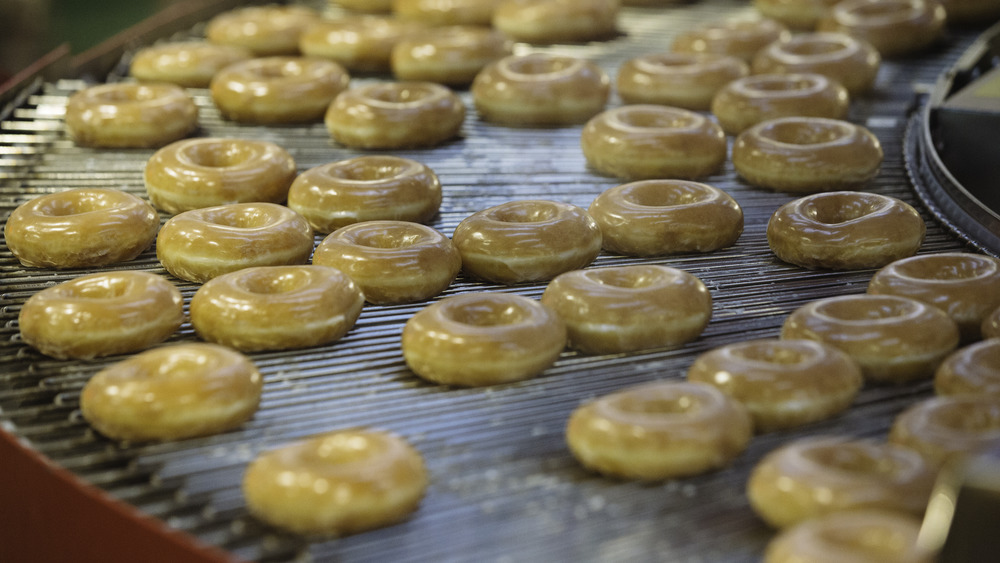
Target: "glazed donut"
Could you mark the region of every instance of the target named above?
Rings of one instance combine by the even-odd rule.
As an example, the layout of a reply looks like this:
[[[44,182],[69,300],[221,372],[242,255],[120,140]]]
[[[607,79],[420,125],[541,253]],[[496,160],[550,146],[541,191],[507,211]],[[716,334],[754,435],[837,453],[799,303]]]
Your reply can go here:
[[[753,0],[753,5],[759,13],[766,17],[777,21],[796,31],[814,31],[819,22],[839,0]]]
[[[790,34],[784,25],[774,20],[765,18],[741,16],[708,23],[686,32],[683,32],[674,38],[671,49],[675,52],[724,55],[737,57],[749,63],[760,50],[776,41],[790,38]]]
[[[205,31],[206,38],[213,43],[240,47],[250,50],[255,56],[260,57],[297,54],[299,37],[305,29],[321,18],[315,10],[302,6],[267,5],[241,8],[222,13],[212,18],[207,24]]]
[[[181,87],[171,84],[147,84],[113,83],[90,87],[72,94],[68,99],[65,115],[65,125],[68,136],[77,146],[112,148],[151,148],[161,146],[186,136],[197,128],[198,110],[193,100]]]
[[[701,114],[678,108],[646,104],[623,106],[605,111],[588,121],[581,135],[581,147],[588,164],[601,173],[625,179],[668,178],[693,179],[704,177],[717,172],[725,162],[727,151],[726,137],[721,127]]]
[[[603,232],[603,250],[633,256],[652,256],[688,252],[708,252],[730,246],[736,242],[742,233],[744,224],[743,211],[737,202],[725,192],[709,185],[681,180],[642,180],[613,187],[600,194],[591,204],[588,211]]]
[[[159,227],[159,218],[152,206],[134,195],[119,190],[96,188],[80,188],[36,197],[20,205],[11,212],[5,224],[3,232],[7,247],[23,266],[46,268],[76,268],[97,267],[132,260],[152,245]]]
[[[202,343],[188,343],[157,348],[128,358],[100,371],[85,384],[80,397],[80,406],[84,419],[101,434],[116,440],[133,442],[178,440],[221,433],[239,426],[252,417],[258,407],[262,391],[262,376],[251,361],[240,353],[221,346]]]
[[[840,349],[857,361],[866,380],[882,383],[902,383],[931,377],[938,366],[958,345],[958,330],[954,322],[938,309],[909,298],[863,294],[832,297],[815,301],[798,308],[786,318],[781,330],[781,339],[803,339],[816,340]]]
[[[847,115],[849,107],[849,95],[843,86],[821,74],[808,73],[804,74],[764,74],[754,75],[732,81],[720,89],[711,102],[711,110],[726,133],[735,136],[750,127],[767,120],[796,116],[844,119]]]
[[[795,116],[764,121],[745,130],[737,136],[732,149],[732,162],[738,173],[751,184],[775,190],[795,193],[842,190],[862,185],[877,175],[883,159],[883,151],[879,141],[867,128],[845,121],[814,117]]]
[[[249,60],[231,65],[217,73],[211,82],[210,88],[212,99],[224,117],[233,121],[262,124],[312,122],[322,118],[327,108],[336,96],[347,88],[349,81],[348,73],[339,65],[331,61],[293,57],[269,57]]]
[[[556,126],[582,123],[604,109],[610,94],[610,79],[600,67],[593,63],[579,58],[541,53],[509,56],[489,64],[475,78],[470,88],[476,109],[483,120],[510,126]]]
[[[415,21],[431,26],[470,25],[475,26],[488,27],[492,25],[492,19],[496,6],[503,0],[392,0],[392,7],[395,15],[398,19]]]
[[[503,0],[496,5],[492,18],[492,25],[507,36],[517,41],[540,44],[548,44],[564,42],[582,42],[607,39],[615,35],[619,4],[618,0]]]
[[[687,380],[712,385],[742,403],[753,417],[755,430],[762,432],[792,428],[831,417],[848,409],[864,382],[860,368],[848,355],[836,348],[814,340],[793,340],[761,339],[736,343],[716,348],[698,356],[687,371]]]
[[[700,474],[728,465],[744,450],[753,433],[750,416],[740,404],[711,386],[694,383],[659,381],[630,387],[583,404],[571,413],[566,430],[566,441],[574,457],[585,467],[608,476],[647,481],[670,479]]]
[[[402,353],[407,364],[414,373],[425,380],[441,384],[463,386],[483,386],[519,381],[536,376],[552,365],[566,345],[566,328],[558,315],[535,300],[515,294],[497,293],[465,293],[442,299],[420,310],[405,323],[401,339]]]
[[[764,563],[794,563],[807,561],[813,563],[832,563],[850,561],[860,562],[911,563],[933,563],[934,557],[919,547],[917,541],[922,521],[912,515],[893,511],[860,509],[832,513],[805,521],[782,532],[769,543],[764,558]]]
[[[299,45],[303,55],[333,60],[353,72],[384,72],[390,70],[391,52],[397,43],[425,29],[422,25],[379,16],[358,16],[320,22],[308,28],[300,39]]]
[[[873,193],[853,192],[828,192],[804,197],[783,205],[771,217],[767,226],[767,237],[770,248],[780,260],[806,268],[822,268],[840,270],[879,268],[899,259],[913,255],[922,244],[926,227],[918,212],[906,203],[894,198]]]
[[[956,462],[982,452],[1000,447],[1000,396],[954,395],[927,399],[910,406],[896,418],[891,428],[888,439],[892,443],[917,451],[932,467],[941,467],[950,462]]]
[[[424,222],[433,218],[438,211],[442,200],[440,180],[432,170],[420,162],[393,156],[368,155],[321,165],[308,170],[295,179],[288,194],[288,206],[306,218],[316,232],[329,233],[347,225],[364,221],[389,220]]]
[[[120,271],[85,275],[42,290],[28,298],[19,312],[18,323],[22,340],[46,355],[60,359],[89,359],[133,352],[147,348],[168,338],[180,327],[184,318],[182,295],[170,282],[152,273],[137,271]]]
[[[934,384],[937,395],[957,395],[966,394],[978,396],[1000,396],[1000,339],[992,338],[959,349],[947,357],[939,366],[935,373]]]
[[[953,252],[909,257],[893,262],[875,273],[868,285],[868,293],[898,295],[920,300],[943,310],[956,322],[964,340],[968,342],[980,339],[982,325],[987,316],[1000,306],[1000,260],[984,255],[968,253]]]
[[[147,162],[144,171],[144,182],[150,202],[159,209],[171,214],[207,207],[235,203],[263,202],[280,203],[286,199],[289,188],[296,176],[296,164],[289,153],[273,143],[262,141],[213,138],[194,138],[175,142],[155,152]]]
[[[251,58],[252,54],[249,50],[239,47],[214,44],[202,41],[188,41],[175,43],[167,43],[150,46],[139,50],[130,62],[130,74],[138,80],[145,82],[166,82],[185,87],[200,88],[208,87],[213,76],[225,66]]]
[[[998,307],[984,319],[981,328],[981,335],[983,339],[1000,338],[1000,307]]]
[[[191,324],[201,339],[247,352],[303,348],[335,342],[344,336],[354,325],[362,309],[364,296],[358,286],[344,273],[334,268],[316,265],[254,267],[223,274],[208,281],[196,291],[190,303]]]
[[[749,67],[743,60],[730,56],[710,54],[674,53],[644,55],[625,61],[619,69],[615,88],[625,104],[658,104],[694,110],[708,110],[716,93],[728,83],[749,74]]]
[[[540,301],[557,313],[567,325],[568,346],[589,354],[611,354],[665,347],[677,347],[698,337],[707,325],[712,315],[712,298],[704,284],[695,276],[677,269],[656,265],[634,265],[628,266],[571,271],[559,275],[548,284]]]
[[[390,62],[393,73],[398,80],[409,81],[424,81],[457,86],[468,86],[487,64],[509,55],[510,51],[509,43],[503,35],[496,31],[486,28],[467,26],[448,26],[412,36],[398,42],[392,50]]]
[[[368,302],[375,304],[394,304],[421,301],[436,296],[449,287],[461,269],[461,257],[449,238],[432,228],[415,223],[400,221],[368,221],[343,227],[326,237],[314,252],[313,264],[331,266],[345,273],[358,284]]]
[[[602,238],[600,228],[585,210],[572,205],[553,201],[525,200],[505,203],[473,214],[462,221],[455,230],[452,238],[462,257],[463,271],[484,280],[502,284],[509,284],[550,280],[561,273],[585,267],[595,259],[601,250]]]
[[[247,468],[241,487],[250,513],[268,523],[300,534],[330,536],[346,535],[392,524],[402,520],[417,509],[427,487],[428,479],[422,455],[403,439],[386,432],[359,429],[330,432],[259,455]]]
[[[916,452],[899,446],[831,436],[818,436],[793,441],[771,452],[752,470],[747,487],[751,508],[768,524],[776,528],[786,528],[806,520],[836,512],[858,509],[876,509],[905,512],[917,516],[922,515],[934,484],[935,473]]]
[[[313,231],[305,219],[290,209],[271,203],[240,203],[193,210],[175,215],[164,224],[157,237],[156,246],[157,256],[166,270],[177,278],[202,283],[219,275],[249,267],[302,264],[307,261],[313,249]]]
[[[459,135],[465,116],[465,107],[457,95],[444,86],[428,82],[401,82],[397,83],[377,83],[347,90],[337,97],[329,107],[325,117],[326,127],[334,140],[348,147],[362,149],[393,149],[436,146]]]
[[[818,24],[817,31],[844,33],[868,42],[884,57],[894,57],[919,51],[934,43],[941,35],[946,20],[945,9],[935,0],[847,0],[836,4]]]
[[[760,51],[753,59],[751,67],[752,74],[787,74],[816,73],[825,75],[843,85],[852,97],[873,89],[881,62],[881,58],[877,50],[867,42],[841,33],[817,32],[800,34],[771,44]]]

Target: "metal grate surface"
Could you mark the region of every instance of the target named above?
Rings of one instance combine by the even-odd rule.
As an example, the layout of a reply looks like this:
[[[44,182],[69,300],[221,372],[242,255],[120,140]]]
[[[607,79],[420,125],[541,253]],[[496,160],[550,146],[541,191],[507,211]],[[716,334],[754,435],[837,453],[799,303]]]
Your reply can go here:
[[[81,478],[175,527],[247,559],[282,560],[311,557],[320,560],[605,560],[742,561],[758,559],[771,533],[750,511],[743,491],[748,472],[767,451],[794,437],[827,432],[882,438],[899,410],[930,393],[930,384],[866,388],[845,415],[794,431],[760,435],[731,467],[703,476],[654,485],[602,479],[579,468],[564,446],[563,431],[569,412],[583,400],[656,378],[679,379],[697,354],[716,346],[755,337],[773,337],[789,311],[816,298],[864,291],[872,271],[841,273],[805,270],[778,262],[768,249],[763,230],[772,211],[793,198],[742,184],[729,164],[707,182],[727,190],[744,207],[746,230],[736,246],[706,255],[680,255],[641,262],[666,264],[694,273],[708,285],[714,300],[714,319],[700,339],[680,349],[611,356],[586,356],[566,351],[554,367],[532,381],[481,389],[453,389],[424,383],[407,371],[398,347],[402,324],[424,304],[365,308],[353,332],[336,344],[306,350],[252,355],[267,380],[260,412],[240,430],[208,438],[153,445],[115,444],[92,432],[79,415],[77,395],[89,376],[118,358],[84,362],[56,361],[38,354],[20,341],[16,319],[22,303],[37,290],[87,272],[23,269],[5,246],[0,244],[0,425]],[[310,543],[263,526],[248,516],[238,487],[244,467],[259,452],[317,432],[358,425],[384,428],[406,437],[424,454],[433,481],[419,511],[404,524],[336,540]],[[471,111],[460,140],[433,149],[397,152],[428,164],[442,179],[445,203],[432,225],[448,235],[470,213],[510,200],[544,197],[587,207],[596,195],[620,182],[589,172],[579,147],[580,128],[512,129],[479,122]],[[63,79],[31,90],[0,126],[0,218],[33,196],[84,186],[114,187],[143,196],[142,170],[151,150],[81,150],[65,137],[62,119],[67,96],[87,84]],[[887,156],[881,173],[867,189],[915,203],[902,163],[901,146],[907,115],[919,96],[974,38],[971,32],[952,33],[931,54],[884,64],[875,93],[853,101],[850,120],[868,126],[882,141]],[[625,58],[667,49],[674,34],[695,24],[748,10],[744,1],[715,0],[672,8],[622,10],[620,38],[604,43],[551,48],[597,61],[612,77]],[[301,170],[359,154],[332,144],[323,126],[256,127],[223,122],[205,90],[191,90],[201,110],[201,135],[266,139],[290,150]],[[538,298],[545,285],[490,286],[461,277],[444,295],[476,290],[507,291]],[[929,231],[921,253],[963,249],[962,243],[925,215]],[[165,274],[151,249],[134,261],[116,266]],[[602,254],[591,267],[637,263],[641,260]],[[170,342],[194,340],[192,328],[186,323]],[[174,279],[188,301],[197,286]],[[128,55],[108,80],[120,80]],[[471,97],[460,93],[471,110]]]

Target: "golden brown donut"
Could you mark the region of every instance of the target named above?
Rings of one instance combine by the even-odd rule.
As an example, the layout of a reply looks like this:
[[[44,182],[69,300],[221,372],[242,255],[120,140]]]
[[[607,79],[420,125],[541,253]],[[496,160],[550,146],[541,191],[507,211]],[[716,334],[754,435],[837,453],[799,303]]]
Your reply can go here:
[[[889,442],[917,451],[932,467],[937,468],[951,462],[956,462],[982,452],[1000,447],[1000,396],[970,395],[960,395],[933,397],[914,404],[896,417],[889,433]]]
[[[849,108],[849,95],[844,87],[837,82],[821,74],[806,73],[802,74],[758,74],[735,80],[722,87],[712,100],[711,110],[726,133],[734,136],[752,126],[767,120],[797,116],[845,119]]]
[[[190,281],[202,283],[219,275],[249,267],[302,264],[307,261],[313,249],[313,231],[305,219],[288,208],[273,203],[241,203],[187,211],[174,216],[165,223],[158,234],[156,244],[157,256],[166,270],[176,277]]]
[[[616,82],[616,88],[619,95],[626,104],[658,104],[694,110],[708,110],[716,93],[729,82],[749,75],[749,66],[741,59],[727,55],[682,53],[663,53],[643,55],[625,61],[619,69]]]
[[[119,190],[98,188],[80,188],[36,197],[20,205],[11,212],[4,226],[4,238],[8,248],[21,264],[28,267],[57,268],[73,268],[96,267],[132,260],[152,245],[159,227],[159,218],[152,206],[136,196]]]
[[[791,35],[784,25],[772,19],[749,16],[739,16],[708,23],[679,34],[673,41],[671,50],[681,53],[695,53],[725,55],[737,57],[749,63],[758,52],[775,41],[787,39]]]
[[[295,178],[288,195],[288,206],[305,217],[317,232],[329,233],[347,225],[364,221],[387,220],[422,222],[430,220],[438,212],[442,199],[440,180],[432,170],[420,162],[393,156],[366,155],[314,167]]]
[[[940,364],[935,373],[934,385],[937,395],[957,395],[1000,396],[1000,339],[992,338],[959,349],[950,355]]]
[[[513,55],[488,64],[475,78],[470,88],[476,109],[483,120],[510,126],[555,126],[582,123],[604,109],[610,94],[610,78],[600,67],[589,61],[573,57],[543,53]]]
[[[486,65],[510,54],[509,41],[499,32],[485,27],[463,26],[448,26],[438,28],[403,39],[393,47],[390,61],[393,75],[400,81],[425,81],[456,86],[468,86]]]
[[[516,294],[476,292],[450,296],[429,305],[411,317],[404,326],[401,342],[403,356],[410,369],[421,378],[437,383],[461,386],[484,386],[524,380],[538,375],[553,364],[566,345],[566,328],[558,315],[537,301]]]
[[[262,124],[312,122],[322,118],[327,108],[336,96],[347,88],[349,81],[348,73],[339,65],[331,61],[296,57],[268,57],[249,60],[231,65],[217,73],[211,82],[210,89],[213,100],[224,117],[233,121]]]
[[[428,485],[428,478],[422,456],[406,440],[386,432],[363,429],[353,429],[325,433],[300,442],[260,454],[247,468],[241,486],[250,513],[269,524],[300,534],[328,536],[340,536],[389,525],[401,521],[417,509]]]
[[[395,15],[398,19],[415,21],[431,26],[470,25],[488,27],[492,25],[492,19],[496,6],[503,0],[392,0],[392,7]]]
[[[748,128],[738,135],[733,145],[732,160],[737,172],[751,184],[775,190],[800,193],[807,192],[844,190],[862,185],[877,175],[884,156],[880,141],[866,128],[846,121],[815,117],[794,116],[768,120]]]
[[[657,265],[634,265],[627,266],[570,271],[559,275],[548,284],[540,301],[557,313],[567,325],[569,346],[588,354],[610,354],[665,347],[676,347],[697,338],[708,324],[712,315],[712,298],[704,284],[695,276],[681,270]]]
[[[798,308],[786,318],[781,330],[781,339],[807,339],[820,341],[844,351],[858,363],[866,380],[882,383],[900,383],[932,377],[937,367],[958,345],[958,330],[954,322],[938,309],[912,299],[885,295],[881,296],[863,294],[832,297],[815,301]]]
[[[716,348],[698,356],[687,371],[687,380],[712,385],[742,403],[753,417],[755,429],[760,432],[791,428],[832,417],[848,408],[862,386],[863,380],[860,368],[847,354],[832,346],[813,340],[792,340],[763,339],[740,342]]]
[[[289,153],[273,143],[262,141],[216,138],[194,138],[175,142],[155,152],[147,162],[144,171],[144,181],[150,202],[158,208],[170,214],[196,209],[232,203],[261,202],[281,203],[286,199],[290,185],[296,176],[296,164]]]
[[[384,72],[390,70],[391,52],[396,44],[424,29],[423,25],[380,16],[356,16],[332,20],[326,20],[309,27],[301,36],[299,44],[302,53],[307,56],[333,60],[352,72]]]
[[[761,15],[778,21],[795,31],[814,31],[821,18],[827,14],[832,6],[842,0],[753,0],[752,4]]]
[[[158,44],[140,49],[131,60],[129,68],[132,76],[143,82],[166,82],[185,87],[202,88],[208,87],[213,76],[223,68],[231,64],[251,58],[253,54],[248,50],[240,47],[213,44],[203,41],[186,41],[182,42]]]
[[[537,200],[524,200],[508,202],[476,213],[463,220],[454,231],[452,238],[462,257],[464,271],[473,276],[500,284],[509,284],[550,280],[561,273],[585,267],[595,259],[601,250],[602,238],[600,228],[584,209],[560,202]]]
[[[835,436],[816,436],[795,440],[769,453],[752,471],[747,486],[747,492],[752,509],[768,524],[776,528],[786,528],[809,519],[837,512],[859,509],[876,509],[905,512],[917,516],[922,515],[934,484],[935,474],[922,458],[912,450],[891,444],[884,444]]]
[[[290,265],[247,268],[218,276],[208,281],[197,290],[190,302],[191,322],[199,337],[207,341],[248,352],[302,348],[335,342],[351,330],[361,312],[364,300],[361,289],[343,272],[331,267],[316,265]]]
[[[94,86],[78,91],[70,96],[66,106],[65,125],[68,136],[77,146],[111,148],[149,148],[161,146],[186,136],[197,128],[198,110],[192,98],[180,87],[173,84],[159,83],[136,84],[128,83],[114,83]]]
[[[502,0],[495,8],[492,19],[492,26],[514,40],[531,43],[546,44],[565,42],[580,42],[606,39],[615,35],[619,5],[618,0]]]
[[[881,60],[879,53],[870,43],[841,33],[817,32],[799,34],[788,39],[775,42],[762,49],[753,59],[751,69],[754,74],[816,73],[825,75],[843,85],[852,97],[870,91],[874,86]]]
[[[921,520],[912,515],[894,511],[858,509],[832,513],[802,522],[778,534],[768,545],[763,563],[844,563],[848,561],[859,563],[931,563],[935,560],[932,555],[919,547],[917,540],[921,525]]]
[[[876,272],[868,286],[868,293],[898,295],[920,300],[943,310],[957,323],[964,341],[978,340],[981,336],[981,326],[988,315],[1000,306],[1000,261],[989,256],[970,253],[951,252],[916,256],[895,261]]]
[[[602,231],[604,249],[611,252],[636,256],[652,256],[685,252],[709,252],[735,244],[742,232],[744,224],[743,211],[737,202],[723,190],[704,184],[682,180],[643,180],[613,187],[600,194],[591,204],[588,211]]]
[[[844,33],[866,41],[875,47],[883,57],[895,57],[916,52],[926,48],[939,39],[944,28],[946,16],[944,8],[935,0],[846,0],[836,4],[818,24],[817,30]]]
[[[804,197],[783,205],[770,218],[767,228],[767,237],[770,247],[780,260],[803,267],[842,270],[877,268],[914,254],[922,244],[926,228],[923,220],[915,209],[899,199],[872,193],[854,192],[827,192]]]
[[[205,29],[206,38],[213,43],[241,47],[249,50],[257,57],[297,54],[299,37],[305,29],[320,19],[320,15],[313,9],[303,6],[287,6],[274,4],[263,6],[254,6],[235,9],[215,16],[208,23]]]
[[[669,178],[696,179],[713,174],[721,168],[726,158],[727,146],[725,134],[717,124],[701,114],[682,109],[655,105],[641,104],[623,106],[605,111],[587,122],[581,135],[581,147],[588,164],[601,173],[625,179]]]
[[[465,106],[456,94],[444,86],[428,82],[400,82],[396,83],[378,83],[350,89],[340,94],[328,108],[325,119],[327,129],[335,141],[351,148],[370,149],[392,149],[435,146],[455,137],[459,134],[465,118]]]
[[[566,441],[573,455],[583,466],[608,476],[647,481],[661,480],[696,475],[726,466],[744,450],[753,433],[750,416],[739,403],[710,386],[696,383],[659,381],[634,386],[593,400],[575,409],[569,419],[566,431]]]
[[[81,392],[80,405],[84,419],[100,433],[115,440],[141,442],[178,440],[221,433],[239,426],[251,418],[258,408],[262,390],[263,378],[252,362],[240,353],[221,346],[202,343],[187,343],[156,348],[128,358],[100,371],[89,380]]]
[[[396,221],[367,221],[340,228],[325,238],[314,252],[313,263],[330,266],[341,270],[357,283],[362,290],[367,301],[374,304],[394,304],[421,301],[436,296],[449,287],[461,269],[461,257],[451,240],[432,228],[412,222]]]
[[[163,341],[179,328],[184,318],[182,297],[178,289],[159,275],[140,271],[120,271],[85,275],[42,290],[28,298],[19,312],[18,323],[22,340],[46,355],[61,359],[88,359],[138,351]]]

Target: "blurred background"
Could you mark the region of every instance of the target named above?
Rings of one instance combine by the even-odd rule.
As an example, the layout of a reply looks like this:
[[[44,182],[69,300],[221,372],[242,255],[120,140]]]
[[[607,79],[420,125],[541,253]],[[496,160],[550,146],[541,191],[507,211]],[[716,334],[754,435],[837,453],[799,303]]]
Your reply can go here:
[[[63,43],[68,43],[73,53],[78,54],[180,0],[0,0],[0,83]]]

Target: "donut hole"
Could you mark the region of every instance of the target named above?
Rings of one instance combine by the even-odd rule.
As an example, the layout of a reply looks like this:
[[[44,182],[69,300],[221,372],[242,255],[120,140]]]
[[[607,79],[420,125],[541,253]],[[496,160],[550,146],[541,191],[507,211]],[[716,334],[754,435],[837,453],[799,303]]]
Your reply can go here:
[[[878,22],[884,24],[906,21],[919,13],[913,3],[907,0],[880,0],[876,2],[857,3],[844,7],[844,11],[850,20],[872,23]]]
[[[617,288],[628,289],[639,289],[656,285],[662,277],[661,273],[657,271],[653,271],[637,266],[630,268],[612,268],[600,269],[588,271],[588,277],[596,283]]]
[[[813,37],[808,40],[797,41],[793,40],[786,43],[782,46],[783,50],[790,54],[805,57],[823,57],[839,53],[847,49],[845,43],[834,38],[817,38]]]
[[[897,319],[908,316],[914,312],[914,303],[904,299],[883,298],[879,296],[864,296],[864,298],[845,300],[835,300],[827,302],[817,309],[817,312],[831,318],[846,322],[861,323]]]
[[[361,160],[357,159],[333,164],[327,170],[328,174],[333,177],[345,180],[364,182],[374,182],[400,177],[406,171],[406,165],[386,159],[377,159],[373,157]]]
[[[637,183],[624,194],[624,200],[637,206],[652,207],[674,207],[694,204],[706,200],[711,195],[707,191],[695,184],[680,182],[672,182],[668,183],[656,181]]]
[[[274,295],[293,292],[307,285],[310,281],[308,276],[296,271],[289,270],[281,272],[270,270],[258,271],[253,275],[244,276],[240,281],[242,288],[251,293],[265,295]]]
[[[424,85],[418,84],[395,84],[391,85],[384,85],[372,88],[367,93],[368,98],[381,102],[391,104],[409,104],[419,102],[428,98],[433,94],[432,89]]]
[[[832,447],[814,448],[805,452],[806,457],[815,463],[833,470],[859,475],[892,476],[899,470],[898,465],[894,459],[886,455],[878,456],[869,451],[865,447],[851,444],[841,443]]]
[[[733,349],[733,354],[739,358],[747,361],[781,365],[795,365],[807,362],[811,359],[812,355],[799,349],[778,344],[773,345],[759,345],[738,347]]]
[[[771,122],[761,131],[766,137],[783,144],[804,146],[826,144],[848,136],[851,132],[846,125],[834,122],[813,120],[809,123],[796,119],[790,119]]]
[[[52,217],[65,217],[104,210],[109,207],[108,203],[100,198],[78,193],[75,197],[57,198],[49,198],[37,208],[38,212],[42,215]]]
[[[763,94],[772,94],[791,93],[808,91],[816,88],[818,82],[816,78],[802,77],[797,78],[784,75],[780,76],[760,76],[746,82],[746,89]]]
[[[928,255],[916,260],[908,260],[899,262],[894,266],[900,274],[904,276],[917,279],[939,281],[956,281],[969,280],[987,276],[996,272],[997,268],[995,263],[987,259],[982,259],[975,257],[957,257]]]
[[[265,210],[254,207],[242,207],[237,209],[229,208],[217,209],[205,214],[204,219],[208,222],[219,226],[228,227],[239,229],[257,229],[267,227],[273,224],[273,216]]]
[[[518,57],[512,58],[507,61],[508,70],[514,73],[531,76],[537,76],[564,72],[572,68],[579,63],[573,59],[569,58],[540,56],[538,57],[526,56],[528,57]]]
[[[851,552],[856,551],[864,553],[873,560],[881,559],[894,560],[903,552],[913,539],[896,529],[876,526],[842,526],[836,527],[830,526],[823,528],[817,532],[823,543],[839,548],[850,547]]]
[[[133,102],[139,102],[153,100],[161,96],[161,92],[157,89],[149,86],[141,85],[137,85],[133,87],[121,87],[98,89],[91,92],[92,98],[99,103],[118,104]]]
[[[558,210],[553,207],[546,205],[531,204],[527,202],[514,202],[495,209],[493,216],[496,220],[507,223],[535,223],[551,221],[557,218]]]
[[[360,246],[377,249],[404,249],[418,244],[423,238],[423,234],[419,231],[407,229],[397,229],[390,232],[385,230],[368,229],[354,234],[352,242]]]
[[[861,197],[814,197],[802,210],[805,215],[816,222],[828,225],[837,225],[857,220],[872,214],[878,210],[879,206],[877,202]]]
[[[644,69],[654,73],[674,70],[685,67],[690,67],[695,65],[700,61],[694,55],[681,53],[666,53],[657,55],[650,55],[641,59],[641,67]]]
[[[627,108],[617,113],[617,119],[626,126],[637,128],[656,129],[686,129],[696,127],[703,118],[693,113],[675,111],[668,108],[631,108]]]
[[[698,408],[699,403],[697,399],[689,395],[681,395],[673,397],[637,396],[630,394],[622,397],[617,401],[617,409],[621,412],[634,415],[659,416],[666,416],[685,415]]]
[[[112,276],[101,276],[96,278],[79,281],[66,289],[67,296],[78,299],[101,300],[121,298],[129,293],[132,287],[132,283],[128,280]]]
[[[452,321],[471,326],[480,327],[493,327],[517,324],[525,320],[525,312],[520,308],[512,304],[489,300],[465,302],[462,306],[449,308],[446,314]]]
[[[248,162],[252,157],[252,152],[247,147],[235,142],[225,142],[221,143],[201,143],[188,145],[184,151],[186,158],[194,165],[211,168],[225,168],[237,166]]]

